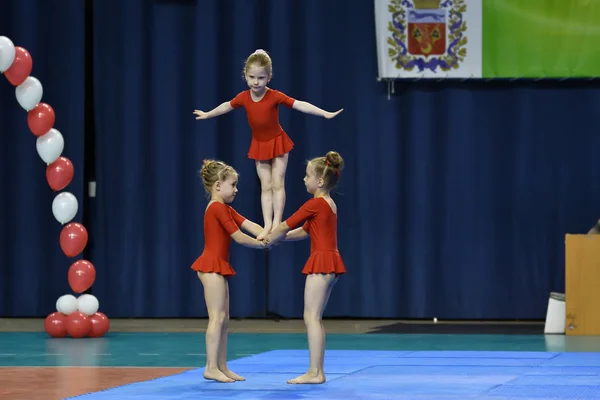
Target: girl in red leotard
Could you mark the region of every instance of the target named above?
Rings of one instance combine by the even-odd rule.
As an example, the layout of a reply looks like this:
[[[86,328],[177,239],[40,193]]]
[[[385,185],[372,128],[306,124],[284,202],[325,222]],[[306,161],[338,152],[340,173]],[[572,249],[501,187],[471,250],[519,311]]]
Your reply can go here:
[[[296,241],[311,237],[311,253],[302,271],[306,275],[304,299],[304,319],[307,330],[310,363],[308,373],[287,381],[292,384],[325,383],[324,364],[325,332],[322,322],[322,316],[333,287],[339,276],[347,272],[337,246],[337,223],[338,209],[329,192],[337,185],[343,165],[343,159],[336,151],[329,151],[325,157],[316,157],[308,163],[304,180],[308,192],[314,197],[303,204],[295,213],[277,227],[267,237],[266,241],[272,246],[281,240]]]
[[[282,104],[290,108],[306,113],[320,116],[330,119],[339,114],[343,109],[333,112],[327,112],[307,102],[296,100],[276,90],[270,89],[267,85],[272,77],[272,62],[270,56],[263,50],[257,50],[246,59],[243,75],[250,89],[240,93],[232,101],[225,102],[209,112],[195,110],[196,119],[206,119],[218,116],[240,107],[245,108],[252,133],[252,139],[248,154],[249,158],[255,160],[257,173],[261,183],[261,200],[264,223],[264,230],[257,236],[258,241],[264,239],[271,230],[281,222],[286,198],[285,189],[285,178],[289,152],[294,146],[293,142],[280,126],[278,118],[278,105]]]
[[[262,230],[261,226],[248,220],[239,214],[229,205],[234,199],[237,192],[238,175],[232,167],[220,161],[206,160],[200,172],[205,190],[210,196],[210,200],[206,209],[204,219],[204,231],[205,245],[203,253],[196,260],[191,267],[197,274],[204,288],[204,295],[209,318],[206,334],[206,350],[207,362],[204,373],[204,378],[224,382],[244,381],[244,378],[230,371],[227,366],[227,330],[229,318],[229,293],[228,278],[236,274],[229,262],[229,250],[232,239],[243,246],[260,249],[265,248],[265,244],[241,232],[240,228],[254,235],[258,235]]]

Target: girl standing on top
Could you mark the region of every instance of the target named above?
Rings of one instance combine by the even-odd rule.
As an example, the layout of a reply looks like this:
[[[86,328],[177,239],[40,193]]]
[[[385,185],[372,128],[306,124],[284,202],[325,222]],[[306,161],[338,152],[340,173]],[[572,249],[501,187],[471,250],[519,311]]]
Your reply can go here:
[[[241,232],[240,228],[255,235],[263,231],[261,226],[246,219],[235,211],[229,204],[234,200],[237,192],[238,174],[232,167],[220,161],[206,160],[200,172],[205,190],[211,196],[205,212],[204,221],[204,231],[205,245],[203,253],[196,260],[191,267],[197,274],[204,288],[204,295],[209,318],[206,334],[206,353],[207,361],[203,377],[207,379],[223,382],[242,381],[246,379],[229,370],[227,363],[227,332],[229,317],[229,290],[228,279],[236,273],[229,263],[229,250],[232,239],[237,243],[247,247],[259,249],[265,248],[265,244]]]
[[[227,113],[236,108],[244,107],[252,133],[252,139],[248,154],[249,158],[255,160],[257,173],[261,183],[261,201],[264,223],[264,229],[257,237],[258,241],[264,239],[270,231],[281,223],[286,198],[285,189],[285,177],[289,152],[294,146],[293,142],[280,126],[278,116],[278,105],[282,104],[290,108],[306,113],[321,116],[330,120],[344,110],[333,112],[327,112],[307,102],[297,100],[267,86],[273,75],[272,60],[265,50],[257,50],[248,57],[244,66],[243,75],[250,89],[239,93],[232,101],[225,102],[209,112],[195,110],[196,119],[207,119]]]
[[[345,274],[346,270],[337,246],[337,226],[338,209],[329,192],[337,185],[343,165],[343,159],[336,151],[330,151],[323,157],[314,158],[308,163],[304,180],[306,189],[314,197],[307,201],[291,216],[277,227],[267,237],[266,241],[273,247],[279,240],[294,241],[311,238],[311,253],[302,271],[306,275],[304,298],[304,319],[307,331],[309,350],[309,368],[307,373],[286,382],[292,384],[320,384],[326,381],[324,370],[325,332],[322,322],[322,316],[332,290],[340,275]]]

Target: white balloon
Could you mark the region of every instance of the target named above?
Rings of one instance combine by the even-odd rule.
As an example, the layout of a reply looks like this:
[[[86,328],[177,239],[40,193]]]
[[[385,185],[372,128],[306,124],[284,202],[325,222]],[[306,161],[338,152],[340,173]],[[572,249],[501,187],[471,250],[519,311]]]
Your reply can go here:
[[[43,94],[43,88],[41,83],[36,77],[28,76],[25,81],[16,87],[15,91],[17,100],[21,107],[27,111],[31,110],[41,101]]]
[[[80,296],[79,295],[78,299],[78,311],[90,316],[94,314],[98,311],[99,307],[99,303],[96,297],[92,295],[88,294],[84,294]]]
[[[78,310],[78,300],[72,295],[69,294],[59,297],[56,303],[56,308],[58,312],[68,315]]]
[[[61,155],[64,149],[64,139],[61,133],[57,129],[53,128],[45,134],[37,138],[36,143],[36,148],[39,155],[42,160],[48,164],[50,164],[58,159]]]
[[[69,222],[76,216],[78,209],[78,202],[76,198],[72,193],[68,192],[62,192],[57,195],[53,201],[52,206],[52,211],[54,216],[56,220],[62,224]]]
[[[14,61],[16,55],[15,51],[15,47],[12,41],[8,37],[4,36],[0,36],[0,73],[2,73],[10,68],[10,67]]]

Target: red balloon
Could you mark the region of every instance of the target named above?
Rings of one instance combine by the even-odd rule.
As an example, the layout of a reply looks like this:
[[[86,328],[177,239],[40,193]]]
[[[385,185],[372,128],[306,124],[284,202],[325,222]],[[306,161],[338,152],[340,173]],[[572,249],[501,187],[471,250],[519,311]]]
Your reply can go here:
[[[67,328],[66,324],[67,316],[64,314],[57,312],[55,312],[48,315],[45,320],[44,325],[45,330],[51,337],[56,338],[64,338],[67,334]]]
[[[93,338],[100,337],[104,336],[108,331],[110,327],[110,323],[108,318],[104,313],[98,312],[89,317],[92,323],[92,327],[90,332],[89,332],[88,336]]]
[[[68,272],[68,281],[71,288],[75,293],[81,293],[85,291],[91,287],[95,280],[96,274],[95,268],[92,263],[86,260],[79,260],[72,264]]]
[[[88,335],[91,329],[92,325],[91,321],[88,316],[81,312],[76,311],[68,315],[66,322],[66,326],[68,335],[74,338],[82,338]]]
[[[63,156],[61,156],[51,164],[47,166],[46,173],[47,180],[49,185],[54,191],[58,191],[63,189],[70,184],[73,178],[74,174],[74,169],[73,165],[69,159]]]
[[[61,248],[67,257],[74,257],[80,254],[85,248],[88,242],[88,233],[86,229],[82,224],[76,223],[69,223],[63,227],[59,239]]]
[[[4,74],[8,80],[13,86],[17,86],[24,82],[25,80],[30,74],[32,70],[32,58],[28,51],[22,47],[16,46],[15,49],[15,58],[9,69],[4,72]]]
[[[41,136],[48,132],[53,126],[55,122],[55,114],[53,108],[49,105],[45,103],[38,103],[35,108],[29,111],[27,117],[27,121],[30,131],[37,137]]]

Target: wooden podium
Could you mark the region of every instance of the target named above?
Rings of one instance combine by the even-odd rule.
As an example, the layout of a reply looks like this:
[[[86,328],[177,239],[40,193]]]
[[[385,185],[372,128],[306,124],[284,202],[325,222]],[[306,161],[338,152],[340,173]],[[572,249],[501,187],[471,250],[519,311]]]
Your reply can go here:
[[[576,235],[566,234],[565,239],[565,300],[566,312],[565,331],[566,335],[600,335],[600,235]]]

